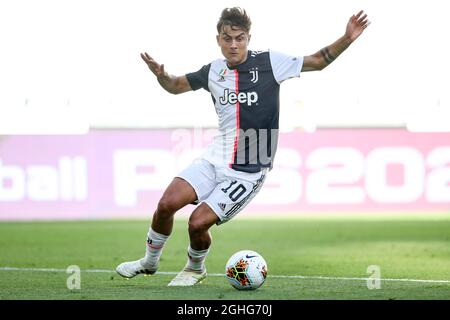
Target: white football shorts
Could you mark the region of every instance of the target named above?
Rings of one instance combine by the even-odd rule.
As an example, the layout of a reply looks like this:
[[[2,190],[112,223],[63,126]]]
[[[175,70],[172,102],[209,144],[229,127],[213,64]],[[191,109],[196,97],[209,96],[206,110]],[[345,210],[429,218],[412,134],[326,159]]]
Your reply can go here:
[[[234,170],[226,166],[215,166],[207,160],[201,158],[196,160],[179,174],[176,176],[188,182],[196,192],[198,199],[197,203],[205,203],[212,209],[219,219],[217,225],[227,222],[235,216],[252,200],[262,187],[266,176],[267,168],[257,173],[249,173]]]

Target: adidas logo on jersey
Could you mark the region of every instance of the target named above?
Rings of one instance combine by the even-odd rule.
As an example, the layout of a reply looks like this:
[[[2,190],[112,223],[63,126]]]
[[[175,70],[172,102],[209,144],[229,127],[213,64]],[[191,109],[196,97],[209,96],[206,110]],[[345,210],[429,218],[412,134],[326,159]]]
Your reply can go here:
[[[230,92],[230,90],[225,88],[224,93],[224,94],[219,100],[222,105],[231,104],[233,105],[239,102],[241,104],[247,104],[247,106],[250,106],[258,101],[258,94],[255,92],[239,92],[238,94],[234,92]]]

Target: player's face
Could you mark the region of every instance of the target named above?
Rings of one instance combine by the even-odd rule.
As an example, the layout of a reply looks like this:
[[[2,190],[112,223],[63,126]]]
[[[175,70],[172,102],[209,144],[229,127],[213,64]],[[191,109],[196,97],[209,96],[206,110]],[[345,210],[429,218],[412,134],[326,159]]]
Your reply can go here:
[[[233,28],[229,26],[224,26],[217,37],[217,41],[221,49],[222,53],[228,62],[229,67],[235,66],[245,61],[247,57],[248,48],[247,48],[251,37],[249,33],[241,29],[237,28]]]

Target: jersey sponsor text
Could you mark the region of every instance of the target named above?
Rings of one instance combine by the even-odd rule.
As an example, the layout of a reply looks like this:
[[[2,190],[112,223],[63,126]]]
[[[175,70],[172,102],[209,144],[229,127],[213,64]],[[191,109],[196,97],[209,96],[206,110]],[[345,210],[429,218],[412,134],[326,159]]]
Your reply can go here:
[[[239,102],[241,104],[247,104],[247,106],[251,106],[253,103],[257,103],[258,99],[258,94],[255,92],[240,92],[238,93],[234,92],[230,92],[230,90],[225,88],[224,93],[224,94],[219,100],[222,105],[232,104],[233,105]]]

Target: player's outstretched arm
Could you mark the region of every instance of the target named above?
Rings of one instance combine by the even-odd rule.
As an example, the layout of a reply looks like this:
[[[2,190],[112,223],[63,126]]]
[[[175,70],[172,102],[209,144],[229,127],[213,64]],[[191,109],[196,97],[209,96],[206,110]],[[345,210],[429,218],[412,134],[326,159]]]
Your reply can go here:
[[[177,77],[177,76],[170,75],[166,72],[164,68],[164,64],[160,64],[155,61],[146,51],[145,53],[141,53],[141,57],[156,77],[159,83],[164,89],[170,93],[175,94],[183,93],[192,90],[190,85],[186,77],[187,76],[181,76]]]
[[[353,15],[349,20],[344,35],[332,44],[324,48],[312,55],[304,57],[304,61],[302,69],[302,72],[322,70],[330,64],[356,40],[369,25],[370,23],[367,18],[367,15],[361,10],[357,15]]]

